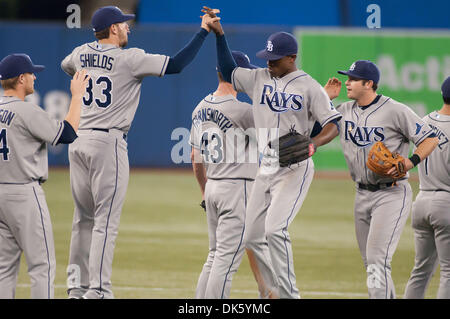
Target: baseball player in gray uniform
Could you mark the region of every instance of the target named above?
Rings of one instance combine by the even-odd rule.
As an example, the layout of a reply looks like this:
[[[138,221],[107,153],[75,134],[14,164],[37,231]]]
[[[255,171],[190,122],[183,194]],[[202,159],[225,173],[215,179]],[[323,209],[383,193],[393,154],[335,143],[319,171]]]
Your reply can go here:
[[[143,50],[136,48],[124,49],[128,41],[129,28],[126,21],[134,18],[134,14],[123,14],[118,7],[108,6],[97,10],[91,19],[97,41],[84,44],[76,48],[61,63],[62,69],[71,76],[76,70],[87,69],[91,77],[83,100],[78,140],[70,146],[69,151],[71,186],[75,205],[68,270],[68,288],[69,298],[113,298],[111,278],[114,247],[129,177],[129,168],[126,137],[138,106],[142,81],[144,77],[178,73],[193,60],[210,30],[205,21],[212,18],[205,15],[202,21],[202,27],[189,43],[173,57],[147,53]]]
[[[445,103],[440,110],[432,112],[423,118],[433,129],[439,141],[437,148],[432,152],[426,160],[419,165],[420,191],[413,204],[412,213],[412,224],[415,236],[415,264],[406,287],[404,298],[424,298],[425,292],[435,270],[440,264],[440,283],[437,298],[450,299],[450,214],[449,210],[450,204],[450,148],[449,144],[450,136],[450,76],[442,84],[442,95]]]
[[[340,140],[348,167],[352,178],[356,183],[356,193],[354,209],[356,236],[363,261],[368,275],[367,284],[370,298],[395,298],[395,289],[391,274],[391,262],[409,213],[412,201],[412,191],[408,181],[409,174],[395,182],[396,169],[391,169],[389,173],[391,177],[383,177],[374,173],[366,166],[369,150],[375,142],[382,141],[391,152],[397,152],[405,158],[406,172],[426,158],[438,144],[432,129],[408,107],[388,97],[376,93],[380,73],[378,67],[370,61],[358,60],[351,65],[348,71],[338,71],[338,73],[347,75],[349,79],[345,82],[347,89],[347,96],[354,101],[345,102],[336,108],[343,115],[340,124]],[[330,98],[337,97],[340,89],[340,81],[334,78],[325,85],[327,91],[334,87],[338,88],[335,94],[330,94]],[[417,147],[415,153],[408,160],[409,144],[411,140]]]
[[[268,143],[286,134],[293,128],[302,135],[309,136],[314,123],[318,121],[323,127],[322,131],[313,138],[314,149],[329,142],[338,134],[337,121],[341,116],[333,107],[324,89],[309,75],[302,70],[297,69],[295,61],[298,49],[296,39],[290,33],[280,32],[270,35],[265,49],[257,53],[258,57],[267,60],[267,68],[251,70],[237,67],[232,58],[220,22],[215,22],[210,25],[216,34],[218,59],[225,80],[231,82],[236,91],[246,93],[253,100],[253,112],[260,156],[260,163],[248,204],[245,222],[244,241],[258,286],[261,298],[299,298],[294,269],[292,248],[288,228],[301,207],[313,178],[314,166],[311,158],[287,167],[279,167],[277,150],[270,148]]]
[[[41,184],[48,179],[47,142],[53,145],[70,143],[75,140],[80,116],[81,101],[89,78],[85,78],[85,72],[76,73],[71,83],[72,98],[68,114],[62,122],[51,118],[45,111],[38,106],[25,101],[25,97],[34,92],[35,73],[42,71],[44,66],[33,64],[29,56],[25,54],[10,54],[0,62],[0,78],[4,93],[0,100],[0,203],[0,274],[0,299],[14,298],[22,251],[25,256],[31,281],[31,298],[45,299],[54,297],[54,283],[56,266],[53,234],[50,216]]]
[[[256,172],[257,167],[256,144],[254,137],[254,128],[253,113],[251,105],[236,100],[237,93],[229,82],[224,81],[222,75],[218,72],[219,84],[217,90],[203,99],[197,106],[192,114],[192,124],[190,141],[192,146],[192,160],[194,171],[205,200],[208,225],[209,243],[209,253],[199,278],[196,291],[196,298],[205,299],[219,299],[228,298],[230,293],[232,277],[240,265],[244,252],[243,237],[246,206]],[[254,69],[246,55],[238,51],[232,51],[233,57],[239,67]],[[250,155],[250,151],[254,151],[253,163]],[[235,154],[241,151],[245,154]],[[226,158],[229,154],[233,158]]]

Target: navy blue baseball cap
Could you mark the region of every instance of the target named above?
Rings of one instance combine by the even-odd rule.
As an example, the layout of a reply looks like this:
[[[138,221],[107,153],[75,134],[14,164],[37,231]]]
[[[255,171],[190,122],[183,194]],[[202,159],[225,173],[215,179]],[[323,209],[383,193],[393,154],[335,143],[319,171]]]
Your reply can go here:
[[[285,32],[278,32],[269,36],[267,41],[266,48],[256,53],[256,57],[267,60],[277,60],[285,56],[297,54],[298,50],[298,46],[297,41],[293,35],[289,33]]]
[[[443,83],[441,89],[443,98],[450,98],[450,75]]]
[[[101,8],[100,8],[93,14],[91,23],[93,27],[94,32],[100,31],[112,25],[112,24],[124,22],[135,18],[135,14],[124,14],[118,7],[114,6],[106,6]]]
[[[22,74],[27,73],[36,73],[41,71],[45,69],[45,66],[41,65],[34,65],[32,62],[30,57],[26,54],[21,53],[19,54],[12,54],[5,57],[0,63],[0,80],[4,80],[16,77]]]
[[[251,64],[250,61],[249,57],[244,53],[240,51],[231,51],[232,55],[237,65],[237,67],[240,67],[250,69],[254,69],[259,68],[256,66]],[[221,73],[220,68],[218,64],[216,70]]]
[[[351,65],[348,71],[338,71],[338,73],[350,76],[355,78],[367,80],[371,80],[375,83],[378,84],[380,77],[380,72],[377,66],[372,62],[368,60],[358,60]]]

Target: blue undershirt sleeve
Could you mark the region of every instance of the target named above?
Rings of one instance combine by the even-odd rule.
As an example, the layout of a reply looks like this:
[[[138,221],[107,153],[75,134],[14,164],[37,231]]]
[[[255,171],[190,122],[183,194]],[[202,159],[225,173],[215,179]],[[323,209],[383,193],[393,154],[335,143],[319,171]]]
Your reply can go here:
[[[321,132],[322,128],[320,124],[316,121],[310,135],[311,139],[312,138],[316,136]],[[338,132],[340,131],[339,120],[340,119],[334,119],[329,122],[329,123],[333,123],[337,126],[338,130]]]
[[[233,71],[237,66],[236,62],[234,60],[226,40],[225,35],[216,35],[216,41],[217,53],[218,63],[223,77],[225,81],[231,83],[231,75]]]
[[[76,133],[70,123],[65,120],[64,121],[64,127],[59,139],[58,140],[56,144],[69,144],[71,143],[78,137]]]
[[[175,74],[179,73],[194,59],[202,45],[208,33],[205,29],[201,28],[201,30],[195,34],[189,43],[174,56],[170,57],[167,68],[164,74]]]

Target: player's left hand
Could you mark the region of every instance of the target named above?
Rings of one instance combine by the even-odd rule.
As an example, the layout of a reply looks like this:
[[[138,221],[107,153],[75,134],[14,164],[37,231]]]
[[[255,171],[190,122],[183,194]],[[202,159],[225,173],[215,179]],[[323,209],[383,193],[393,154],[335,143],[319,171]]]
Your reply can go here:
[[[201,203],[200,204],[200,205],[206,213],[206,204],[204,198]]]
[[[324,88],[330,99],[331,100],[332,100],[338,96],[339,96],[340,91],[343,83],[336,78],[334,77],[329,79],[324,87]]]

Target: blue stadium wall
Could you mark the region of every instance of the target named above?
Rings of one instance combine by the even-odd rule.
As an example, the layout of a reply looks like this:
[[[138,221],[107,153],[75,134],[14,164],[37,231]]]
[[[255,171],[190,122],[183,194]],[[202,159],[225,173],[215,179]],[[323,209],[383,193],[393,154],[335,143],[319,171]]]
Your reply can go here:
[[[178,75],[168,75],[162,78],[151,77],[144,79],[139,107],[129,134],[128,145],[131,166],[150,166],[169,167],[175,165],[171,158],[171,151],[177,140],[171,141],[172,132],[177,128],[189,129],[192,110],[203,97],[215,90],[217,83],[215,69],[216,61],[215,38],[211,33],[206,40],[195,60]],[[252,1],[233,1],[209,1],[208,5],[221,8],[228,39],[231,49],[244,51],[248,54],[253,64],[264,66],[266,62],[255,58],[255,52],[263,48],[268,35],[281,30],[291,32],[296,25],[329,27],[338,26],[364,26],[368,14],[365,8],[374,1],[356,0],[321,0],[320,5],[312,1],[277,1],[260,0],[257,5]],[[90,29],[69,29],[63,24],[21,23],[0,23],[0,58],[15,52],[24,52],[29,54],[35,63],[46,65],[47,69],[37,76],[36,89],[40,97],[40,105],[45,107],[51,100],[56,101],[61,91],[68,97],[70,79],[60,68],[60,61],[79,44],[95,40]],[[181,1],[171,0],[159,1],[141,0],[137,11],[139,23],[133,27],[129,40],[129,47],[139,47],[150,53],[173,55],[186,44],[199,28],[199,8],[205,4],[202,0]],[[397,1],[378,0],[381,10],[381,27],[422,28],[450,28],[450,20],[447,16],[450,11],[450,1],[428,0],[425,5],[422,1],[395,0]],[[50,148],[49,159],[50,165],[68,165],[67,146],[60,146],[56,148]],[[247,96],[239,95],[241,99],[248,101]]]
[[[178,75],[167,75],[161,78],[149,77],[143,80],[140,102],[129,134],[128,145],[130,166],[175,166],[170,157],[172,148],[177,142],[171,140],[172,131],[179,127],[189,129],[192,111],[201,99],[217,88],[215,38],[211,33],[193,62]],[[87,29],[68,29],[62,25],[38,24],[20,24],[0,23],[0,37],[3,43],[0,47],[0,58],[12,53],[24,52],[30,55],[34,63],[46,65],[46,70],[37,74],[36,89],[40,97],[40,106],[45,107],[46,97],[56,90],[70,93],[70,78],[60,68],[61,60],[77,46],[94,40],[92,32]],[[134,27],[129,38],[129,47],[139,47],[150,53],[173,55],[185,45],[199,29],[199,26],[186,25],[177,27],[169,26],[144,25]],[[227,27],[228,40],[231,48],[247,52],[255,65],[264,66],[266,62],[257,59],[253,54],[264,47],[267,36],[273,32],[284,30],[291,32],[291,28],[245,28]],[[67,165],[67,146],[60,146],[56,148],[50,148],[49,165]],[[239,95],[241,99],[249,101],[245,95]]]
[[[450,28],[450,20],[448,16],[450,11],[450,1],[446,0],[323,0],[316,1],[304,0],[281,0],[277,1],[269,0],[250,1],[234,0],[211,0],[207,1],[191,0],[187,1],[173,0],[156,1],[152,0],[140,0],[138,8],[140,22],[163,23],[197,23],[199,19],[199,9],[206,5],[215,8],[220,8],[223,23],[232,24],[272,25],[333,26],[365,27],[368,15],[367,8],[370,4],[377,4],[381,10],[381,26],[388,28]]]

